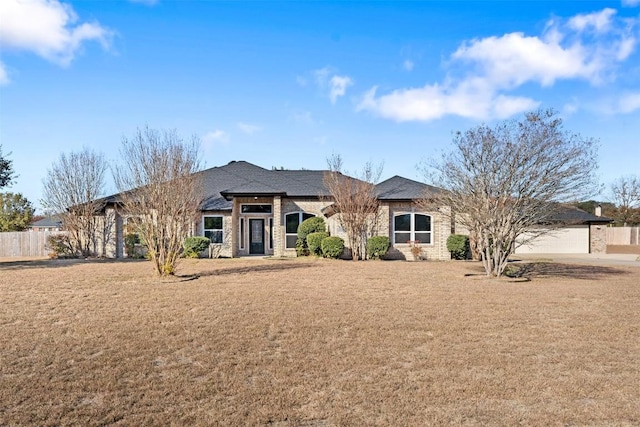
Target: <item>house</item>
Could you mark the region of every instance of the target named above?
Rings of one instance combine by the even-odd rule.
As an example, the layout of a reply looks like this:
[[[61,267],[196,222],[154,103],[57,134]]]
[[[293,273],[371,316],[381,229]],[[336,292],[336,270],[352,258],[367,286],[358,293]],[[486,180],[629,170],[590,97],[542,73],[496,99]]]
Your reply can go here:
[[[60,231],[62,228],[62,219],[57,216],[52,216],[50,217],[46,217],[41,219],[37,221],[32,222],[28,227],[28,231]]]
[[[334,201],[324,184],[324,176],[329,171],[317,170],[269,170],[244,161],[233,161],[225,165],[198,172],[203,186],[203,195],[199,217],[192,230],[193,234],[208,237],[211,241],[210,249],[216,256],[235,257],[259,255],[294,256],[298,225],[307,218],[314,216],[324,216],[330,234],[346,238],[345,233],[340,226],[337,215],[329,208]],[[419,245],[423,255],[428,259],[449,259],[450,255],[446,248],[446,240],[451,231],[446,207],[421,210],[414,201],[440,190],[418,182],[396,176],[378,184],[376,189],[381,205],[380,214],[371,233],[390,236],[392,244],[391,256],[395,258],[409,258],[412,246]],[[123,257],[123,240],[128,219],[118,211],[118,194],[105,198],[104,214],[114,217],[113,223],[115,242],[111,245],[110,256]]]
[[[606,227],[613,219],[600,216],[596,208],[596,215],[592,214],[573,206],[563,205],[558,213],[554,217],[554,221],[562,225],[561,226],[533,239],[528,242],[516,247],[515,254],[560,253],[584,254],[589,253],[606,253]]]

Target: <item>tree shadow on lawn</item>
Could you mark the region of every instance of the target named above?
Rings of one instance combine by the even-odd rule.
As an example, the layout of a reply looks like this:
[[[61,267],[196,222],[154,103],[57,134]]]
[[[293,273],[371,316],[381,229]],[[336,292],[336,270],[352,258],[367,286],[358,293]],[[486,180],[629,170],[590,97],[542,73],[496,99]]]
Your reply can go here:
[[[289,270],[293,269],[308,268],[312,267],[312,264],[302,263],[286,262],[284,263],[277,263],[265,265],[251,265],[239,267],[205,271],[194,274],[194,276],[200,277],[213,276],[253,274],[258,273],[266,273]]]
[[[68,267],[81,264],[87,264],[91,263],[98,264],[105,264],[110,263],[114,264],[118,263],[149,262],[144,259],[118,259],[96,258],[71,258],[69,259],[38,259],[30,260],[8,261],[4,260],[0,261],[0,270],[16,270],[40,268],[59,268]]]
[[[572,264],[549,262],[515,262],[509,264],[507,268],[506,273],[509,277],[530,279],[535,278],[550,278],[555,277],[585,279],[593,279],[601,278],[612,275],[620,275],[629,274],[629,272],[621,269],[610,267],[595,265]]]

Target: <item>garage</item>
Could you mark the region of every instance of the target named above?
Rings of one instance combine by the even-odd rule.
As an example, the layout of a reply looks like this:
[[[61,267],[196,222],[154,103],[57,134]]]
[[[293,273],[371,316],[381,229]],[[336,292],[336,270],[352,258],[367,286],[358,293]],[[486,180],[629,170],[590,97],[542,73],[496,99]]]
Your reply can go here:
[[[515,253],[520,254],[555,253],[569,253],[582,254],[590,252],[590,232],[588,224],[575,225],[567,226],[551,231],[547,234],[538,237],[516,248]]]

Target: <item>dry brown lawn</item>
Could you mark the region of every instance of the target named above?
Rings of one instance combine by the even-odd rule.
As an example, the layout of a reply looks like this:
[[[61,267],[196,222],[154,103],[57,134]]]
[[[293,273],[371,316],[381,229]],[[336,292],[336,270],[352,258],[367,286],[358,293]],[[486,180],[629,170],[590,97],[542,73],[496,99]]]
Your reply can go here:
[[[199,274],[198,279],[156,280],[148,262],[82,261],[0,262],[0,425],[267,425],[271,426],[414,425],[640,425],[640,268],[552,264],[539,264],[527,269],[531,282],[490,280],[464,274],[481,271],[477,264],[464,262],[404,262],[234,259],[184,261],[182,274]]]

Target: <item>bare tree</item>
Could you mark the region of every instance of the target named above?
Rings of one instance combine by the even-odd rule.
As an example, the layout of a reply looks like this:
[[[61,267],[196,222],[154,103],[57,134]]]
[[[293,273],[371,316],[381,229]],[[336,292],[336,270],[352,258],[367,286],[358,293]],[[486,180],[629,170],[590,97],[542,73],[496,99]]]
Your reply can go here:
[[[632,224],[636,224],[640,223],[640,178],[632,175],[628,175],[619,178],[613,182],[610,188],[612,199],[616,206],[612,213],[612,216],[616,223],[625,226]]]
[[[324,184],[333,198],[334,208],[338,215],[337,219],[346,233],[353,260],[364,259],[366,241],[377,223],[379,212],[379,203],[375,189],[375,183],[379,180],[383,168],[382,164],[375,166],[370,162],[366,163],[362,170],[355,174],[356,178],[342,174],[342,159],[340,155],[334,154],[327,159],[329,170],[324,177]]]
[[[104,195],[105,177],[108,165],[103,155],[86,148],[79,152],[73,152],[67,155],[63,153],[57,161],[51,166],[43,180],[44,193],[41,202],[47,212],[61,216],[64,228],[69,234],[75,253],[85,256],[98,254],[99,240],[105,241],[104,231],[111,228],[107,221],[107,217],[100,214],[105,203],[99,198]],[[101,255],[105,255],[105,246],[103,242]]]
[[[186,142],[173,130],[158,131],[147,127],[142,130],[138,129],[132,139],[124,138],[121,151],[123,164],[114,168],[115,183],[121,192],[124,214],[138,218],[134,223],[141,240],[148,250],[148,255],[153,262],[157,273],[162,276],[175,274],[179,254],[185,238],[191,233],[202,195],[201,184],[196,173],[200,167],[197,138],[193,137],[190,141]]]
[[[540,235],[550,232],[557,223],[554,218],[560,209],[559,203],[572,201],[596,191],[597,141],[564,131],[561,120],[553,110],[528,112],[521,121],[505,121],[492,128],[486,125],[481,125],[454,136],[454,150],[433,165],[441,185],[446,191],[439,196],[439,203],[449,205],[456,213],[456,222],[467,228],[476,239],[486,274],[490,276],[499,276],[503,274],[509,256],[518,244],[523,244]]]

